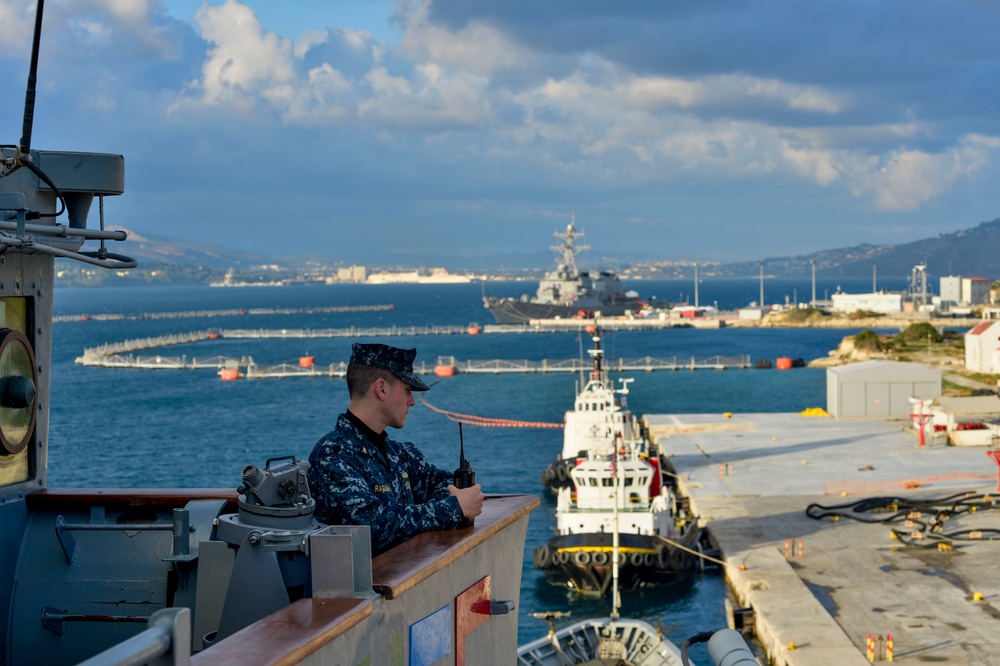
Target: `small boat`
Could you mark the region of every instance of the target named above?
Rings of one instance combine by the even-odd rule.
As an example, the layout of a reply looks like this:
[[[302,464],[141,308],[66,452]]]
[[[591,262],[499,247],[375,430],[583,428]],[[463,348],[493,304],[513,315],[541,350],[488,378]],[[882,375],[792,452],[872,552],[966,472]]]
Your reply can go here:
[[[542,475],[557,492],[557,534],[533,551],[533,564],[553,584],[584,593],[606,595],[620,568],[620,585],[625,589],[639,589],[667,584],[692,567],[700,555],[700,528],[677,500],[664,475],[660,450],[643,434],[637,420],[627,405],[628,380],[622,380],[622,389],[614,390],[603,366],[599,332],[594,331],[593,366],[589,379],[578,393],[573,411],[566,413],[563,456]],[[625,525],[618,522],[624,515]]]
[[[661,636],[653,626],[643,621],[610,617],[582,620],[557,631],[555,627],[555,619],[568,616],[568,613],[534,613],[533,616],[550,621],[548,635],[518,647],[517,666],[562,666],[578,664],[591,664],[595,666],[603,664],[642,666],[680,666],[682,662],[679,649]]]

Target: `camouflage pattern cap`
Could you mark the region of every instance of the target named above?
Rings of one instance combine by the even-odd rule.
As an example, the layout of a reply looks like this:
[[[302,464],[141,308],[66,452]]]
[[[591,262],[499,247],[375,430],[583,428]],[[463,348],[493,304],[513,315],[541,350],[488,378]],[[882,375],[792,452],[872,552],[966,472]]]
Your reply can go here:
[[[390,371],[394,376],[408,384],[414,391],[425,391],[430,389],[413,371],[412,363],[416,355],[416,349],[403,349],[381,344],[368,344],[354,343],[352,347],[352,354],[350,362],[384,369]]]

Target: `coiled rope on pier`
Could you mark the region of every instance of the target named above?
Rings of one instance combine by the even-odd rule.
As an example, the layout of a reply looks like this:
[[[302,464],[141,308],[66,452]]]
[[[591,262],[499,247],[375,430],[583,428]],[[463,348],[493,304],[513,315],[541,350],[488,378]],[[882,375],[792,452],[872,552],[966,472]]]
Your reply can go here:
[[[485,427],[520,428],[563,428],[565,424],[551,422],[529,421],[488,417],[467,414],[463,414],[442,409],[434,406],[427,401],[422,392],[419,397],[422,404],[435,413],[442,414],[451,421],[469,425]]]

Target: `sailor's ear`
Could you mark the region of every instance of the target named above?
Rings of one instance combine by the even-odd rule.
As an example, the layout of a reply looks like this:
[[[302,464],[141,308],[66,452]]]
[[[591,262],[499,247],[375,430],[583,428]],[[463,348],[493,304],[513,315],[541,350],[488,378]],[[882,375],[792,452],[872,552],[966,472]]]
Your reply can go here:
[[[388,392],[388,383],[385,379],[380,377],[373,382],[371,390],[374,397],[380,400],[384,399]]]

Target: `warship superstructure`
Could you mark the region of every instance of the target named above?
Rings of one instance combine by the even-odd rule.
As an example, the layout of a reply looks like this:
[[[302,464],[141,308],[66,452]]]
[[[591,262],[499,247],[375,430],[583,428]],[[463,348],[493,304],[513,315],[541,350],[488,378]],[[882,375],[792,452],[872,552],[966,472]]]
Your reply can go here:
[[[631,292],[627,292],[618,277],[612,271],[581,271],[576,264],[576,255],[590,246],[576,244],[584,234],[575,228],[575,214],[564,232],[553,233],[562,242],[551,247],[558,256],[556,268],[546,274],[540,282],[535,296],[531,299],[526,294],[518,298],[500,298],[484,296],[484,304],[499,324],[522,324],[534,319],[546,319],[580,317],[591,317],[598,313],[604,316],[618,316],[643,309],[647,304],[639,300],[638,295]]]

